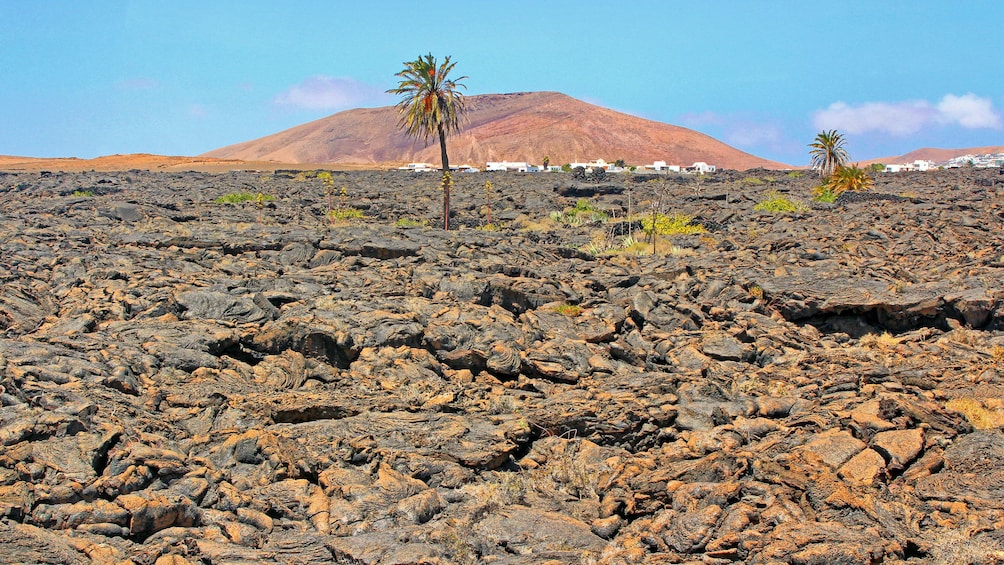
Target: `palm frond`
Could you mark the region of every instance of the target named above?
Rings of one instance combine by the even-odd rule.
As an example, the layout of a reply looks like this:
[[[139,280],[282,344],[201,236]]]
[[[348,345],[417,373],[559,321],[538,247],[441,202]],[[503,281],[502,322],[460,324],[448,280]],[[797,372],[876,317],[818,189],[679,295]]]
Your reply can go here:
[[[400,116],[398,125],[410,136],[426,140],[439,133],[440,129],[449,134],[459,130],[461,118],[466,111],[463,96],[458,90],[467,88],[461,81],[469,77],[464,76],[454,79],[447,78],[456,64],[447,55],[441,64],[437,65],[436,58],[429,54],[412,61],[404,63],[405,68],[394,76],[400,77],[399,86],[386,92],[403,96],[397,105]]]
[[[829,177],[840,167],[846,164],[849,160],[849,155],[844,146],[846,142],[845,137],[836,130],[825,130],[816,136],[813,142],[808,145],[810,147],[811,167],[818,170],[823,177]]]

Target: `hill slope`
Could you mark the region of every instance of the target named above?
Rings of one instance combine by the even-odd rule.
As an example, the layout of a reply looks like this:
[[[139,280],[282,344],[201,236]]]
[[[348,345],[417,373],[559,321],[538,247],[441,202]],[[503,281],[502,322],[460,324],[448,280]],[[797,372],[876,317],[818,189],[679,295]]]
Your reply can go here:
[[[928,160],[938,163],[944,163],[954,158],[966,155],[974,155],[1000,153],[1004,152],[1004,146],[986,146],[980,147],[951,149],[929,148],[921,148],[899,156],[893,156],[867,160],[861,162],[865,164],[878,163],[890,164],[903,163],[911,163],[916,160]]]
[[[756,167],[791,168],[787,165],[750,155],[693,130],[640,118],[586,103],[555,91],[468,96],[467,122],[460,133],[448,139],[451,164],[481,166],[488,161],[524,161],[540,164],[545,155],[555,164],[601,158],[610,161],[620,159],[638,165],[663,160],[671,164],[688,165],[700,160],[722,168],[745,169]],[[432,138],[428,143],[407,138],[397,127],[398,116],[395,107],[349,110],[261,138],[217,149],[204,154],[208,157],[249,160],[270,160],[295,163],[359,163],[382,164],[413,162],[440,163],[438,143]]]

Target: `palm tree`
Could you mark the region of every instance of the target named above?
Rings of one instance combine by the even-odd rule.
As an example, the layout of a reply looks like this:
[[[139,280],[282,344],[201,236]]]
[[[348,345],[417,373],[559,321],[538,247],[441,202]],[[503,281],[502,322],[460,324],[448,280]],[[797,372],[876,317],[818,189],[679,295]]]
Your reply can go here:
[[[860,169],[857,164],[850,167],[840,165],[834,172],[826,184],[834,194],[838,195],[846,191],[867,191],[873,184],[873,180],[864,169]]]
[[[397,88],[391,89],[387,93],[401,95],[402,99],[397,105],[400,114],[399,127],[403,128],[409,136],[426,140],[431,136],[438,135],[441,150],[444,197],[444,229],[449,230],[449,210],[450,184],[448,180],[449,164],[445,136],[458,130],[460,120],[465,110],[463,95],[457,89],[467,87],[458,81],[469,78],[465,76],[453,80],[447,77],[455,65],[447,55],[440,65],[430,52],[414,61],[404,62],[405,68],[395,75],[401,79]]]
[[[811,168],[819,170],[821,176],[825,178],[830,177],[836,169],[849,161],[849,156],[844,146],[846,138],[835,130],[824,131],[816,135],[813,143],[809,144],[811,159]]]

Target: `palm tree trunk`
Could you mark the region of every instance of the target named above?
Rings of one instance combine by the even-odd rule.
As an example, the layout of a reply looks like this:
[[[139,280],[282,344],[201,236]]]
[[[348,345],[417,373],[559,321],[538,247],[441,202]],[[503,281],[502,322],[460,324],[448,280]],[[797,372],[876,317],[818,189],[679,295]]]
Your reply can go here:
[[[450,182],[446,181],[445,176],[450,171],[446,144],[446,134],[444,126],[440,122],[438,130],[441,149],[442,169],[444,176],[444,181],[443,185],[444,191],[443,211],[444,217],[444,230],[449,231],[450,199]]]

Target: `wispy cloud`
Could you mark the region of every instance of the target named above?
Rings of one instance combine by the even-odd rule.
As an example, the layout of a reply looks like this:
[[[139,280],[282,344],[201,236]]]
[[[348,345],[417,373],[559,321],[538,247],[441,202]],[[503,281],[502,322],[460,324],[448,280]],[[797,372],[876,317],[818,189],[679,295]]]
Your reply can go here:
[[[368,106],[393,103],[393,99],[381,89],[362,83],[351,78],[316,75],[288,88],[273,99],[275,105],[311,110],[340,110],[363,106]]]
[[[868,132],[878,132],[898,136],[908,136],[932,125],[959,126],[970,129],[998,129],[1002,127],[1002,117],[993,107],[992,100],[970,93],[960,96],[948,93],[937,104],[924,100],[913,100],[897,102],[868,102],[853,106],[841,101],[835,102],[825,109],[816,111],[813,115],[814,126],[819,129],[837,129],[852,134],[860,134]]]
[[[761,124],[749,122],[733,124],[726,132],[725,141],[731,145],[739,147],[756,147],[765,146],[772,147],[776,146],[782,142],[784,137],[779,127],[772,124]]]
[[[769,117],[747,113],[722,113],[710,111],[683,114],[676,120],[683,126],[697,129],[715,137],[734,147],[757,154],[767,152],[773,155],[784,155],[801,149],[800,145],[788,138],[784,126],[775,119]]]
[[[960,96],[956,96],[952,94],[948,94],[938,103],[937,108],[939,112],[939,120],[949,123],[956,123],[966,128],[977,129],[983,128],[998,129],[1002,127],[1002,119],[1000,113],[994,110],[992,102],[989,98],[982,98],[971,93]]]

